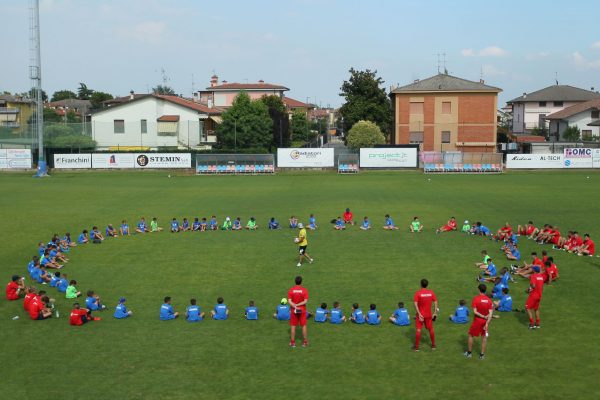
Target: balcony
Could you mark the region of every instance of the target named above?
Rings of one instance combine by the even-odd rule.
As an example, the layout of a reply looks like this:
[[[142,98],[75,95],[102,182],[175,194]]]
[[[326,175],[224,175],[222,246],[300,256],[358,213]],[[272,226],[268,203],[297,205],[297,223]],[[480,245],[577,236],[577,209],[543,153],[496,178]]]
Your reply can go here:
[[[0,114],[17,114],[20,112],[20,108],[16,107],[0,107]]]
[[[0,127],[5,128],[18,128],[20,127],[20,123],[18,122],[0,121]]]

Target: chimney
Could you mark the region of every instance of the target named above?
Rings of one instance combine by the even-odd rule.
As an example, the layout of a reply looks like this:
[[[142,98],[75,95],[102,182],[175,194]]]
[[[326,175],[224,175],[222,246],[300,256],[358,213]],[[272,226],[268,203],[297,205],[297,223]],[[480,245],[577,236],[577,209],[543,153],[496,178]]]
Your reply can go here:
[[[484,79],[480,79],[479,82],[480,84],[484,84],[485,82],[485,80]]]
[[[262,79],[257,82],[260,84],[264,84],[264,79],[263,81]]]
[[[226,80],[222,80],[221,84],[222,82],[222,84],[226,84],[229,82]]]
[[[133,90],[130,90],[129,94],[130,93],[129,99],[130,101],[135,99],[135,94]]]
[[[523,92],[523,96],[521,96],[525,99],[527,97],[527,93],[525,92]]]
[[[414,84],[415,82],[415,84],[419,82],[419,79],[415,79],[413,82]]]
[[[214,74],[213,75],[210,79],[210,86],[213,87],[217,85],[218,83],[218,76]]]

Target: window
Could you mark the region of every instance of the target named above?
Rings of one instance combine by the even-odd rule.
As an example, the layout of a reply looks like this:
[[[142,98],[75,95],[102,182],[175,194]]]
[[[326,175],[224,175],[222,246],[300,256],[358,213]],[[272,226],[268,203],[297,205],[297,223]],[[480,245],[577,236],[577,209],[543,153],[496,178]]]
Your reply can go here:
[[[582,138],[590,138],[587,140],[590,140],[592,135],[592,131],[590,130],[581,130]]]
[[[141,132],[142,134],[146,134],[147,132],[147,121],[146,119],[142,119],[140,122]]]
[[[554,101],[553,103],[554,107],[562,107],[563,105],[563,101]]]
[[[411,102],[410,105],[410,114],[424,115],[423,114],[423,103],[421,102]]]
[[[452,110],[451,103],[451,102],[442,102],[442,114],[451,114],[451,108]]]
[[[545,107],[547,106],[547,102],[545,101],[540,101],[539,103],[539,107]]]
[[[449,131],[442,131],[442,136],[441,141],[442,143],[449,144],[451,140],[451,132]]]
[[[591,111],[591,118],[594,119],[599,119],[600,117],[600,111],[598,110],[595,110]]]
[[[123,134],[125,133],[125,129],[124,120],[114,120],[114,133],[117,134]]]
[[[423,142],[423,132],[410,132],[409,135],[409,143],[414,144],[424,143]]]

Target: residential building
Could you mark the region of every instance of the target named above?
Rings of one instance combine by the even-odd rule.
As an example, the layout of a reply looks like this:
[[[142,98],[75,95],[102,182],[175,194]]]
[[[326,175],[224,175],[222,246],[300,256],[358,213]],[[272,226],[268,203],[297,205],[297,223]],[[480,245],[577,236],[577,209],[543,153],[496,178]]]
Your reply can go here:
[[[594,99],[600,98],[600,94],[593,90],[587,90],[567,85],[560,85],[556,84],[530,93],[522,93],[524,94],[506,103],[512,107],[512,131],[515,133],[525,133],[529,132],[533,129],[548,129],[549,125],[546,116],[552,114],[579,103]]]
[[[246,92],[252,99],[257,99],[263,96],[274,95],[284,98],[284,92],[289,91],[289,88],[277,84],[265,83],[262,79],[255,83],[230,83],[224,80],[219,83],[217,75],[212,75],[210,82],[210,86],[205,89],[194,94],[194,101],[195,101],[210,108],[215,107],[219,107],[226,108],[231,106],[236,96],[242,91]]]
[[[209,149],[217,140],[215,132],[217,124],[221,122],[222,108],[210,108],[192,101],[177,96],[153,95],[133,96],[128,100],[116,103],[92,114],[92,137],[97,143],[98,148],[115,150],[121,148],[129,149],[140,148],[180,148]]]
[[[28,129],[28,122],[34,110],[35,105],[31,99],[26,97],[14,95],[0,95],[0,129],[7,129],[16,136],[25,134]]]
[[[393,133],[391,139],[392,144],[419,144],[422,151],[494,152],[496,147],[497,119],[497,97],[501,89],[487,85],[482,81],[476,82],[441,73],[423,80],[416,80],[411,84],[393,89],[390,94],[393,111]]]
[[[300,111],[307,114],[310,110],[314,110],[315,106],[309,103],[305,103],[286,96],[285,95],[282,99],[287,111],[290,115],[297,111]]]
[[[600,98],[591,100],[573,105],[562,110],[546,116],[545,118],[549,123],[549,135],[557,140],[562,140],[565,129],[570,126],[576,126],[580,130],[582,138],[590,140],[593,138],[600,138],[600,127],[599,129],[600,121]]]

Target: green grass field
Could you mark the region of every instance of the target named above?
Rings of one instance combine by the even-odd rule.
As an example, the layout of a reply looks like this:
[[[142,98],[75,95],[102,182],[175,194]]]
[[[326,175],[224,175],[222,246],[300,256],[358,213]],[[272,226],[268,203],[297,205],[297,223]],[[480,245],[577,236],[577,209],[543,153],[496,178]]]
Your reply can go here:
[[[511,173],[495,176],[428,176],[415,172],[368,172],[353,176],[339,176],[333,173],[283,173],[272,176],[185,176],[147,172],[57,173],[47,179],[33,179],[27,174],[0,174],[1,272],[5,284],[13,273],[26,274],[26,263],[36,252],[36,243],[69,230],[75,238],[82,229],[119,223],[125,217],[132,227],[140,216],[158,217],[165,229],[172,217],[255,217],[264,227],[256,232],[159,233],[107,240],[104,244],[75,247],[64,271],[79,282],[79,290],[94,289],[109,306],[101,321],[77,328],[68,325],[69,300],[56,299],[62,318],[39,322],[28,320],[20,302],[0,301],[0,341],[2,348],[0,392],[6,399],[188,399],[280,399],[294,397],[308,399],[461,399],[470,398],[549,399],[598,398],[600,391],[597,337],[600,325],[597,298],[600,285],[600,258],[583,258],[551,250],[562,275],[557,285],[544,289],[541,330],[528,331],[526,315],[514,312],[492,322],[486,360],[463,358],[468,326],[451,324],[446,320],[462,297],[469,301],[477,292],[475,263],[486,248],[500,267],[510,264],[501,259],[498,243],[457,233],[435,235],[434,229],[454,214],[458,220],[482,221],[494,230],[507,220],[514,226],[527,220],[558,225],[563,233],[572,228],[600,240],[600,174],[587,171]],[[419,353],[411,352],[415,327],[402,328],[383,323],[380,327],[309,323],[310,348],[288,348],[288,323],[275,321],[270,316],[300,270],[295,265],[296,249],[291,230],[267,231],[264,226],[271,215],[285,223],[292,213],[306,221],[310,212],[316,215],[321,229],[309,233],[309,251],[317,260],[300,271],[310,292],[310,308],[338,300],[348,315],[354,301],[365,309],[373,301],[386,319],[400,300],[409,305],[422,277],[428,278],[439,299],[442,317],[435,326],[439,350],[431,352],[427,333]],[[206,321],[192,325],[183,319],[164,323],[157,318],[163,296],[171,295],[176,311],[184,311],[190,298],[195,296],[206,313],[222,295],[231,310],[230,321]],[[356,227],[336,233],[328,222],[350,206],[358,219],[368,214],[376,228],[364,233]],[[112,319],[115,304],[122,295],[135,316],[127,320]],[[262,315],[259,321],[245,321],[241,315],[250,298],[256,301]],[[526,281],[510,285],[517,308],[524,304]],[[426,232],[412,236],[406,228],[415,214],[424,222]],[[386,212],[404,229],[392,232],[380,230]],[[522,255],[542,247],[521,238]]]

